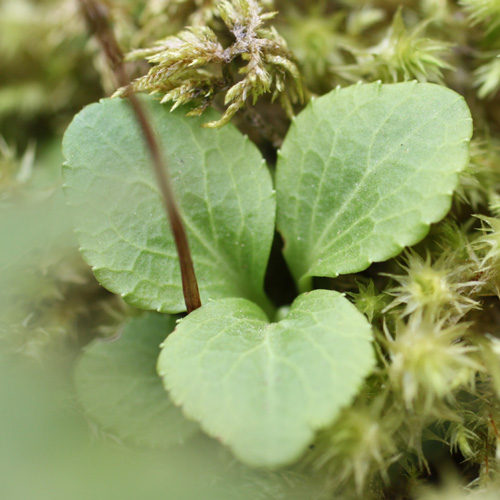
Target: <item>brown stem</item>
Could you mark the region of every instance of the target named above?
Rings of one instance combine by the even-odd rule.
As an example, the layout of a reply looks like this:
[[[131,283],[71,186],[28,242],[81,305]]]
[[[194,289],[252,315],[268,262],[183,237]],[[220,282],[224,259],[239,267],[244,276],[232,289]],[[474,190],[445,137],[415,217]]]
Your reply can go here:
[[[164,205],[174,238],[180,264],[184,298],[188,313],[200,307],[201,301],[196,277],[184,225],[175,198],[168,173],[167,165],[162,155],[154,132],[144,108],[139,100],[135,95],[131,94],[128,99],[142,132],[145,141],[150,152],[156,178],[161,192]],[[103,5],[94,0],[79,0],[84,16],[91,31],[96,37],[100,44],[117,81],[118,86],[124,87],[129,85],[129,79],[123,61],[123,55],[119,47],[113,32],[109,25],[107,11]]]

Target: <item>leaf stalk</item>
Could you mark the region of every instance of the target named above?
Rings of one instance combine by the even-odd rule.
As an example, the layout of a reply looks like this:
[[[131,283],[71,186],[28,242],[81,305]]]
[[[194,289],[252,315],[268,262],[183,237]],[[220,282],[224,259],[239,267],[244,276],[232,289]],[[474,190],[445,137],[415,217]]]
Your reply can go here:
[[[175,197],[168,172],[168,166],[162,154],[154,131],[143,106],[135,94],[131,94],[127,97],[143,135],[144,140],[150,153],[155,175],[162,197],[163,202],[173,235],[180,264],[183,291],[187,312],[189,313],[201,306],[199,290],[185,228]],[[103,5],[94,0],[79,0],[81,7],[89,29],[97,39],[113,72],[117,84],[121,87],[127,87],[130,83],[123,61],[123,56],[108,20],[107,10]]]

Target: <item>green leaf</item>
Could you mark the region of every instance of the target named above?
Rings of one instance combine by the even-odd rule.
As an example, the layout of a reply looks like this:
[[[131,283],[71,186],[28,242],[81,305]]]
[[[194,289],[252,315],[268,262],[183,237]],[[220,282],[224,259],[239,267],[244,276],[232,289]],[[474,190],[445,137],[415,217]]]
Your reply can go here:
[[[334,277],[363,270],[373,262],[383,261],[398,254],[404,246],[415,244],[426,235],[430,224],[443,218],[450,207],[452,193],[458,181],[457,173],[467,165],[469,141],[472,133],[472,121],[465,100],[453,91],[433,84],[411,82],[386,85],[377,83],[338,89],[311,102],[292,124],[279,155],[276,178],[277,200],[277,225],[285,241],[284,256],[301,289],[308,289],[312,276]]]
[[[342,407],[350,402],[374,364],[370,327],[366,320],[345,297],[335,291],[317,290],[297,297],[285,319],[270,325],[258,306],[244,299],[225,299],[207,304],[185,317],[165,342],[158,363],[158,370],[174,402],[182,406],[186,415],[198,421],[206,432],[229,446],[238,458],[249,465],[273,467],[284,465],[298,458],[311,441],[316,430],[331,423]]]
[[[126,301],[137,307],[173,313],[185,310],[177,254],[143,139],[127,102],[119,99],[108,99],[87,107],[76,116],[66,132],[63,147],[66,163],[64,170],[65,190],[69,203],[76,207],[76,228],[83,255],[102,285],[114,292],[122,295]],[[185,109],[169,112],[169,108],[145,97],[144,101],[161,143],[187,230],[202,301],[232,296],[244,297],[265,305],[267,300],[263,291],[263,280],[274,232],[275,202],[270,174],[257,148],[232,125],[219,130],[207,130],[199,127],[205,119],[185,117]]]
[[[164,390],[155,368],[160,349],[160,344],[175,326],[175,318],[148,312],[146,315],[132,319],[126,325],[119,339],[113,342],[95,341],[87,348],[78,363],[75,372],[75,383],[78,395],[87,415],[98,423],[106,430],[129,442],[139,446],[164,447],[182,441],[193,434],[199,428],[196,424],[185,419],[180,411],[172,402]]]

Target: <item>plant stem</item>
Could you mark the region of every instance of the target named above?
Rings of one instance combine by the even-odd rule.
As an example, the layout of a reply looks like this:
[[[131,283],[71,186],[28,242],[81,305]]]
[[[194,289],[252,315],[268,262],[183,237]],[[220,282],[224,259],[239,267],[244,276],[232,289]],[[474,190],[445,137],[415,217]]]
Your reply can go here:
[[[156,179],[162,195],[162,199],[174,238],[180,264],[184,299],[188,313],[200,307],[201,303],[198,286],[185,229],[175,198],[168,172],[167,164],[162,156],[155,133],[143,106],[135,94],[131,94],[128,99],[137,121],[142,131],[143,137],[150,152]],[[116,79],[118,86],[123,87],[128,86],[130,82],[123,61],[123,55],[119,47],[113,32],[109,25],[107,11],[103,5],[94,0],[79,0],[81,5],[84,16],[91,32],[95,35],[99,42]]]
[[[313,287],[313,280],[311,276],[305,276],[300,279],[297,284],[298,288],[298,290],[300,294],[312,291]]]

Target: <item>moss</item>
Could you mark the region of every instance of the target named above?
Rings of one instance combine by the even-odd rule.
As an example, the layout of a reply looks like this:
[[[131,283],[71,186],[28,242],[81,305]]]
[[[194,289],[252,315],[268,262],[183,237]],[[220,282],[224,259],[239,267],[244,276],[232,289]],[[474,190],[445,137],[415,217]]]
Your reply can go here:
[[[375,1],[369,4],[355,0],[305,2],[179,0],[104,2],[135,78],[129,87],[116,90],[96,43],[90,42],[73,0],[5,0],[0,7],[0,70],[3,80],[0,90],[0,126],[7,139],[0,141],[0,209],[18,211],[27,204],[32,210],[57,197],[58,177],[38,185],[36,172],[52,169],[56,161],[43,154],[48,142],[59,142],[62,129],[81,105],[112,93],[123,97],[132,92],[149,92],[177,106],[189,104],[190,115],[202,114],[211,104],[223,110],[222,120],[205,124],[217,128],[232,120],[255,139],[272,166],[290,119],[310,97],[359,80],[393,82],[416,79],[448,86],[465,96],[472,111],[476,128],[468,170],[462,175],[451,214],[420,245],[403,256],[342,281],[321,283],[344,289],[375,327],[378,369],[353,404],[332,427],[319,433],[312,449],[295,468],[308,475],[324,474],[326,497],[335,498],[468,498],[496,498],[499,480],[500,374],[500,153],[500,9],[498,1],[464,0],[457,3],[441,0]],[[12,310],[1,326],[5,348],[46,363],[58,356],[74,355],[90,336],[110,334],[106,326],[116,325],[133,312],[100,290],[76,258],[73,242],[56,243],[50,237],[23,268],[19,292],[9,287]],[[436,473],[434,448],[428,443],[440,443],[457,474],[466,473],[470,484],[461,484],[452,472],[439,490],[423,484]],[[276,252],[271,263],[290,282]],[[31,231],[27,218],[19,224]]]

